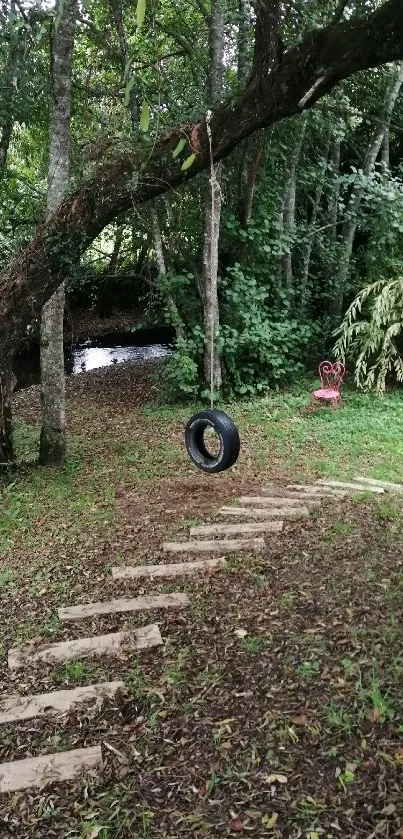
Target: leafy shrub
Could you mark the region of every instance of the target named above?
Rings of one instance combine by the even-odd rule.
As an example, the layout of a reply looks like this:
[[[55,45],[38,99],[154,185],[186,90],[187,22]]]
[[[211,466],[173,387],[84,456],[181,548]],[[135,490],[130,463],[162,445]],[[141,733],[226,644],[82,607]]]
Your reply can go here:
[[[191,338],[178,338],[175,344],[175,348],[174,352],[164,367],[164,398],[171,399],[176,399],[182,397],[196,397],[199,391],[199,367],[197,361],[198,356],[201,350],[197,348],[197,342]]]
[[[391,280],[382,279],[365,287],[357,296],[347,311],[340,329],[335,333],[340,335],[335,345],[335,354],[343,360],[348,354],[355,360],[355,380],[358,387],[368,390],[375,389],[381,394],[385,391],[388,375],[394,375],[399,382],[403,382],[403,361],[402,350],[403,328],[403,277]]]

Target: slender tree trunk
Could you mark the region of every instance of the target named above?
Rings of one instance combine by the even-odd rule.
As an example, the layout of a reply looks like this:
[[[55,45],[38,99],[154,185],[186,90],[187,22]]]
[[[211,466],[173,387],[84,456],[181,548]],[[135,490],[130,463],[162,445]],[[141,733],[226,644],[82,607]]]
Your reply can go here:
[[[358,217],[364,188],[358,187],[353,190],[347,209],[348,217],[343,227],[341,254],[339,264],[339,268],[336,279],[335,291],[330,313],[340,320],[343,304],[345,287],[349,271],[355,236],[358,224]],[[390,123],[393,112],[403,81],[403,65],[399,65],[387,90],[380,116],[375,128],[363,162],[362,169],[364,176],[369,176],[373,169]]]
[[[70,112],[70,100],[72,65],[76,20],[78,9],[77,0],[58,0],[56,11],[57,26],[55,25],[52,37],[52,97],[50,127],[50,143],[47,206],[48,217],[52,216],[57,210],[68,188],[69,172]],[[63,465],[66,453],[65,375],[64,370],[63,335],[63,324],[65,300],[64,284],[60,286],[43,308],[41,322],[41,388],[42,422],[40,442],[39,460],[42,465]]]
[[[286,164],[286,172],[283,211],[283,231],[287,235],[289,242],[287,251],[283,257],[283,277],[285,286],[288,291],[291,291],[293,286],[293,268],[292,264],[293,248],[293,240],[295,233],[296,190],[297,170],[303,144],[307,119],[307,114],[305,114],[298,125],[298,136],[297,141],[292,149]]]
[[[341,141],[339,135],[335,135],[332,142],[330,153],[330,162],[332,185],[329,198],[328,211],[328,219],[329,227],[328,238],[332,244],[336,243],[340,190],[340,169]]]
[[[10,463],[14,460],[14,453],[12,423],[12,394],[13,384],[12,361],[12,354],[3,348],[0,355],[0,469]]]
[[[238,215],[242,226],[246,228],[251,223],[255,185],[261,161],[263,149],[263,139],[262,132],[257,132],[254,136],[243,142],[240,148],[240,160],[238,172]],[[250,39],[251,7],[249,0],[238,0],[238,14],[239,18],[238,29],[238,82],[240,89],[245,84],[250,68],[250,57],[249,53]]]
[[[202,270],[200,280],[202,293],[205,339],[205,346],[203,366],[205,382],[209,387],[211,383],[218,392],[222,386],[222,368],[217,343],[219,332],[219,308],[217,283],[218,271],[218,254],[222,197],[219,179],[221,171],[220,165],[215,168],[211,154],[210,169],[210,177],[207,183],[205,201],[205,220]],[[209,93],[210,106],[214,106],[219,100],[222,94],[224,63],[224,10],[220,0],[212,0],[209,33],[210,60]],[[210,144],[211,144],[211,132],[208,116],[206,121]]]
[[[303,249],[301,275],[300,304],[303,311],[306,307],[310,264],[312,251],[315,240],[315,230],[320,207],[324,190],[326,170],[328,162],[331,139],[329,131],[329,135],[320,167],[320,174],[313,201],[312,212],[309,227],[307,233],[307,238]]]
[[[127,81],[130,53],[125,31],[123,20],[123,12],[121,0],[109,0],[112,13],[119,40],[122,67],[125,83]],[[139,105],[134,85],[131,89],[129,97],[129,108],[132,132],[134,137],[137,133],[139,121]]]
[[[165,276],[167,272],[162,238],[157,209],[152,202],[149,209],[151,232],[157,265],[159,275]],[[183,337],[183,325],[176,302],[171,294],[167,294],[167,306],[171,322],[175,329],[177,338]]]
[[[238,36],[237,40],[238,58],[238,79],[239,87],[242,88],[247,79],[250,68],[249,54],[251,15],[251,5],[250,0],[238,0]]]
[[[18,86],[18,78],[22,53],[19,33],[12,26],[16,10],[15,1],[11,0],[8,17],[9,27],[9,47],[2,88],[2,110],[0,148],[0,180],[4,177],[14,124],[14,104]],[[0,469],[14,460],[14,451],[12,427],[12,397],[13,383],[12,360],[13,354],[10,349],[4,346],[0,348]]]
[[[8,17],[8,35],[9,41],[8,54],[4,73],[2,81],[1,112],[1,118],[0,125],[1,129],[0,148],[0,179],[3,178],[6,167],[9,148],[14,126],[14,122],[15,100],[18,95],[18,85],[24,49],[23,37],[20,32],[14,26],[16,11],[16,5],[15,0],[11,0]]]
[[[389,126],[387,126],[384,137],[381,150],[381,162],[385,170],[388,171],[390,167],[390,130]]]
[[[217,345],[217,341],[219,333],[219,309],[217,279],[218,275],[218,253],[222,197],[219,179],[220,171],[217,175],[210,178],[206,191],[205,208],[205,227],[201,284],[203,305],[205,340],[204,367],[205,382],[209,387],[213,382],[214,390],[219,391],[222,385],[222,374],[221,363]]]

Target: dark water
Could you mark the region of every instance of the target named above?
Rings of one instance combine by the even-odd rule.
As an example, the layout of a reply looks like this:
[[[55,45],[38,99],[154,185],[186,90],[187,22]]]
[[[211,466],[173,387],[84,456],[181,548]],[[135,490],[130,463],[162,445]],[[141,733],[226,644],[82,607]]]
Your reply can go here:
[[[67,375],[74,375],[110,365],[129,361],[140,364],[152,360],[169,356],[172,351],[172,346],[174,335],[171,329],[162,327],[134,332],[110,333],[99,338],[80,341],[72,345],[65,347],[65,371]],[[19,390],[40,382],[40,369],[39,348],[23,350],[14,359],[14,371],[17,381],[15,390]]]

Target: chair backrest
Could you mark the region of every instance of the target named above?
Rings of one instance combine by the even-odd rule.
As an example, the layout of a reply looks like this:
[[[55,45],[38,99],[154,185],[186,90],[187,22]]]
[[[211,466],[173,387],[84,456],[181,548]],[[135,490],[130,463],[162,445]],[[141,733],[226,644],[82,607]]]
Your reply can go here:
[[[343,363],[339,361],[333,363],[329,361],[323,361],[319,366],[319,376],[322,388],[328,390],[334,390],[339,391],[346,371]]]

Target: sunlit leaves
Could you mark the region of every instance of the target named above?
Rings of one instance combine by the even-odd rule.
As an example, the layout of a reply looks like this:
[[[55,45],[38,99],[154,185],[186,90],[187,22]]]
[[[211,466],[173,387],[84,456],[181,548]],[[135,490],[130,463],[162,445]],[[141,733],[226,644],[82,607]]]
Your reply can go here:
[[[130,102],[131,94],[133,88],[135,83],[135,77],[132,75],[129,79],[125,89],[125,93],[124,102],[125,106],[128,106]]]
[[[138,29],[140,29],[144,23],[146,7],[146,0],[137,0],[136,19]]]
[[[191,155],[186,158],[181,167],[181,171],[185,171],[189,169],[193,164],[196,158],[196,154],[192,153]]]
[[[186,145],[186,138],[182,137],[179,141],[177,145],[172,153],[172,155],[174,159],[179,156],[181,152],[182,152]]]
[[[150,114],[149,105],[147,101],[145,100],[142,105],[141,113],[140,118],[140,127],[141,131],[145,133],[149,130]]]

